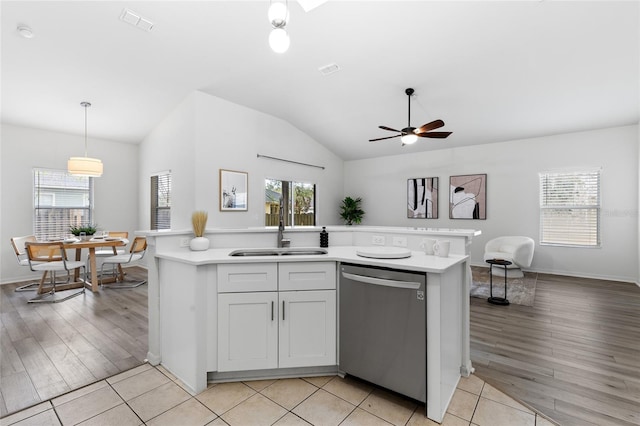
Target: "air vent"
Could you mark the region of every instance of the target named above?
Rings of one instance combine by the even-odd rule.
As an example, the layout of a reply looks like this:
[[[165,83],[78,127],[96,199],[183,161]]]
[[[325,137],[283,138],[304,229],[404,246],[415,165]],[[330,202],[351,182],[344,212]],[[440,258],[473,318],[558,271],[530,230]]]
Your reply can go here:
[[[321,67],[319,68],[318,69],[320,73],[326,76],[334,73],[340,70],[340,68],[337,64],[333,63]]]
[[[123,9],[119,19],[127,23],[132,25],[137,28],[147,32],[150,32],[153,28],[154,24],[146,18],[142,17],[137,13],[128,9]]]

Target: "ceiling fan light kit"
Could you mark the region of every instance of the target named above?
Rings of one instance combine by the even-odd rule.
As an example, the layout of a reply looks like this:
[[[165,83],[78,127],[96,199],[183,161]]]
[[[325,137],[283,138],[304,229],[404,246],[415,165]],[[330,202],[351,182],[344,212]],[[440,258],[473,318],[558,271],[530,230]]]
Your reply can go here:
[[[272,50],[277,53],[283,53],[287,51],[290,45],[290,39],[288,34],[285,29],[281,28],[274,28],[271,32],[269,36],[269,44]]]
[[[285,28],[289,19],[288,0],[284,2],[271,0],[269,9],[268,10],[268,18],[273,28],[269,36],[269,44],[272,50],[277,53],[283,53],[287,51],[290,45],[290,38]]]
[[[70,157],[68,161],[68,172],[73,175],[81,176],[100,177],[103,173],[103,165],[100,159],[87,157],[87,108],[92,105],[88,102],[81,102],[81,106],[85,108],[85,157]]]
[[[411,132],[412,133],[406,133],[401,136],[401,139],[402,143],[406,145],[415,143],[417,141],[418,137],[415,133]]]
[[[427,123],[420,127],[416,128],[411,126],[411,97],[414,93],[414,88],[406,88],[405,93],[408,97],[408,122],[407,126],[401,130],[397,130],[386,126],[379,126],[380,129],[400,133],[394,136],[371,139],[368,141],[372,142],[400,137],[403,146],[415,143],[419,137],[432,138],[446,138],[453,132],[434,132],[430,131],[444,126],[444,122],[440,119]]]
[[[289,13],[288,8],[286,3],[276,1],[271,3],[268,12],[268,18],[270,23],[275,27],[280,27],[286,25],[289,17]]]

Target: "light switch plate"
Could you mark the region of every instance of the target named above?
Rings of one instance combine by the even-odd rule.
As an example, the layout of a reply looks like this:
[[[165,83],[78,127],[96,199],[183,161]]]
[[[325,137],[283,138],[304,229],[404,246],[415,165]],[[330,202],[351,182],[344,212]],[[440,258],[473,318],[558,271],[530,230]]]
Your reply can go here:
[[[190,238],[181,238],[180,241],[180,247],[189,247],[190,240],[188,239]]]
[[[407,238],[405,237],[393,237],[393,246],[400,247],[407,247]]]
[[[385,238],[384,236],[374,235],[372,238],[372,245],[380,245],[384,246],[386,243]]]

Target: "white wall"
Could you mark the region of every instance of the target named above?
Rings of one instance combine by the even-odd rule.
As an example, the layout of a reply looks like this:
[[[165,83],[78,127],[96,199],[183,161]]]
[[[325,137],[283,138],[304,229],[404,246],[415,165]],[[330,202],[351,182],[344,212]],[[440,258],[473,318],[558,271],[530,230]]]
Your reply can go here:
[[[638,126],[622,127],[485,145],[409,154],[380,158],[345,162],[344,195],[361,196],[366,214],[363,224],[397,226],[459,228],[473,228],[482,230],[482,235],[474,240],[472,251],[472,263],[481,265],[485,242],[499,235],[527,235],[539,242],[539,172],[584,167],[602,167],[602,247],[595,249],[563,248],[537,245],[531,269],[542,272],[613,279],[635,282],[638,278],[638,137]],[[448,176],[487,173],[487,220],[449,220],[448,215]],[[440,177],[439,219],[406,219],[406,191],[407,179],[417,177]],[[430,143],[425,139],[417,143]]]
[[[341,159],[288,123],[272,116],[199,92],[194,92],[167,117],[141,145],[141,175],[140,222],[143,229],[149,228],[149,174],[155,171],[171,169],[173,182],[172,193],[172,229],[191,229],[191,213],[195,210],[206,210],[209,214],[208,227],[220,227],[227,228],[264,226],[264,179],[271,178],[294,180],[315,183],[317,188],[317,221],[318,225],[339,223],[338,206],[342,196],[343,178],[343,163]],[[248,172],[249,199],[247,212],[219,212],[219,169],[224,169]],[[265,155],[324,166],[324,170],[305,166],[257,158],[257,154]]]
[[[34,276],[28,268],[18,266],[9,243],[11,237],[33,234],[33,167],[66,170],[68,157],[84,155],[84,136],[66,134],[2,124],[1,129],[0,155],[1,169],[1,199],[0,252],[1,256],[0,283],[22,280]],[[137,171],[138,157],[138,147],[134,145],[89,138],[89,154],[102,160],[105,173],[94,181],[95,195],[94,221],[101,229],[129,231],[130,235],[137,229],[138,201]]]
[[[139,216],[138,221],[139,229],[150,229],[150,176],[165,171],[171,171],[172,181],[172,203],[171,212],[172,228],[177,229],[188,227],[186,220],[194,209],[195,202],[194,173],[196,161],[194,157],[195,151],[195,95],[191,94],[181,103],[144,139],[139,148],[140,159],[138,180],[140,197],[138,202],[139,208]]]

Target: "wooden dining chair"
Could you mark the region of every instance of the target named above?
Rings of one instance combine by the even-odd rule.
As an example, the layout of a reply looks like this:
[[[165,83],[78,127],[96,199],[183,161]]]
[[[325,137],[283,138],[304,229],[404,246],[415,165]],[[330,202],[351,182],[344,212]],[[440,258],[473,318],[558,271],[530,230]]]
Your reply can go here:
[[[10,239],[13,250],[19,265],[27,267],[29,266],[29,261],[25,246],[25,242],[37,242],[35,235],[27,235],[29,236],[13,237]],[[16,292],[27,291],[32,291],[37,290],[40,282],[32,282],[22,286],[17,287],[15,290]]]
[[[50,289],[47,293],[39,294],[27,302],[32,303],[55,303],[67,300],[85,292],[84,282],[80,291],[65,294],[60,297],[56,296],[56,285],[61,283],[56,282],[55,275],[58,272],[66,272],[67,278],[65,284],[69,284],[72,276],[71,271],[82,268],[84,271],[84,279],[86,283],[86,271],[84,261],[68,261],[63,242],[28,242],[24,243],[28,259],[29,266],[32,271],[44,273],[38,286],[40,291],[43,290],[47,275],[50,274]]]
[[[116,275],[117,278],[115,283],[106,285],[103,281],[105,265],[120,268],[124,265],[140,260],[144,257],[147,247],[147,241],[145,237],[137,236],[132,242],[128,253],[109,256],[104,258],[102,263],[100,275],[100,283],[103,288],[112,288],[116,289],[129,288],[134,288],[146,283],[146,280],[139,281],[135,280],[127,280],[119,275]]]
[[[104,248],[97,248],[95,252],[96,257],[109,257],[114,255],[112,247],[106,247]],[[107,237],[110,238],[115,238],[128,239],[129,232],[124,231],[109,231]],[[125,250],[122,248],[117,248],[117,254],[125,254]]]
[[[116,255],[120,255],[127,253],[124,247],[120,248],[116,248],[116,252],[114,253],[113,247],[102,247],[100,248],[96,248],[95,252],[96,260],[97,265],[100,264],[102,259]],[[128,242],[128,236],[130,234],[126,231],[109,231],[107,237],[110,238],[120,238]],[[117,273],[117,269],[114,265],[111,272],[111,276],[115,277]],[[87,263],[87,273],[90,273],[88,262]]]

